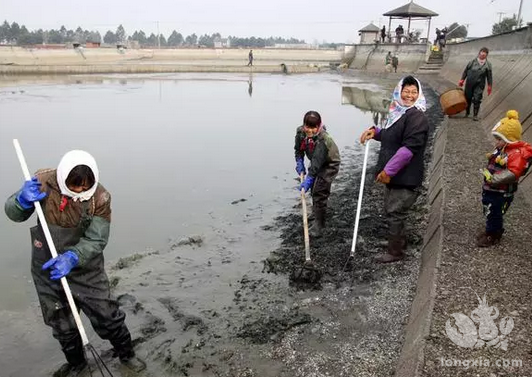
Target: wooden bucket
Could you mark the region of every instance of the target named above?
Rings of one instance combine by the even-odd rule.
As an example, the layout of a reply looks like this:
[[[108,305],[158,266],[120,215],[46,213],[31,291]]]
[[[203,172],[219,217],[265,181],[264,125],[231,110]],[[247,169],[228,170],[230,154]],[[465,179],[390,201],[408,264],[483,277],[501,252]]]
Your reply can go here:
[[[461,88],[456,88],[445,91],[440,97],[440,103],[444,113],[449,116],[457,114],[463,111],[467,108],[467,102],[465,97],[464,92]]]

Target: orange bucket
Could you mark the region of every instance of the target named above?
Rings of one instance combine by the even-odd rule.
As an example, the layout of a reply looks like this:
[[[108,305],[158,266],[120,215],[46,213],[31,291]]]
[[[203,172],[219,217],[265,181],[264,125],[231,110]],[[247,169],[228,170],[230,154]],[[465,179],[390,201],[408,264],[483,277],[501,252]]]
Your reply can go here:
[[[462,88],[456,88],[445,91],[440,97],[440,103],[444,113],[449,116],[457,114],[463,111],[467,108],[467,102]]]

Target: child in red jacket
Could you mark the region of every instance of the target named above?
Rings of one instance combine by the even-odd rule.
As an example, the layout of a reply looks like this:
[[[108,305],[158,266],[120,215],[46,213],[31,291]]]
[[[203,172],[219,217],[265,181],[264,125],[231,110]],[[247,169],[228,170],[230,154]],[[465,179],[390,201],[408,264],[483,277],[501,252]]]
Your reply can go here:
[[[499,243],[504,232],[503,223],[503,216],[510,205],[517,190],[519,180],[528,170],[532,161],[532,146],[525,142],[521,141],[522,128],[518,116],[518,112],[514,110],[509,110],[504,118],[493,127],[492,134],[496,141],[496,150],[488,155],[488,167],[483,171],[485,178],[483,186],[482,201],[486,218],[486,230],[477,237],[477,246],[486,247]]]

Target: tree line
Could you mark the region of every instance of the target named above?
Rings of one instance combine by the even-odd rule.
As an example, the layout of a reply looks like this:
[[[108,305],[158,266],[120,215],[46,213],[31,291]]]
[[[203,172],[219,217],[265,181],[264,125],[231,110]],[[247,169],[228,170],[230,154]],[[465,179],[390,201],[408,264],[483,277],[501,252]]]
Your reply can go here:
[[[76,43],[84,44],[90,42],[94,43],[123,44],[134,41],[138,42],[141,47],[166,47],[197,46],[214,47],[215,41],[223,39],[220,33],[206,34],[199,36],[194,33],[184,36],[175,30],[167,38],[162,34],[151,33],[147,35],[143,30],[137,30],[128,35],[124,27],[120,24],[115,31],[109,30],[103,36],[97,31],[84,30],[80,27],[74,30],[70,30],[63,26],[58,29],[45,30],[41,29],[29,31],[26,27],[15,22],[10,24],[7,20],[0,26],[0,43],[15,45],[55,44]],[[267,38],[255,37],[243,37],[229,36],[228,40],[231,47],[254,47],[258,48],[280,44],[304,44],[306,41],[293,38],[271,37]]]

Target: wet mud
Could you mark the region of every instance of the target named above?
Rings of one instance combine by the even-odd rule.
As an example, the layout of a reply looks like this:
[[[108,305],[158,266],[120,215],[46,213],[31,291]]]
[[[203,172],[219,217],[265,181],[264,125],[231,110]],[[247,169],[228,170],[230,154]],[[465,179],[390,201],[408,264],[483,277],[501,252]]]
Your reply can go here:
[[[120,260],[108,271],[113,290],[126,314],[138,355],[146,360],[149,368],[139,376],[218,376],[222,377],[281,376],[391,376],[400,351],[418,274],[420,253],[427,217],[426,192],[422,189],[408,220],[408,250],[405,262],[389,265],[377,265],[373,258],[385,251],[387,227],[383,211],[383,186],[374,183],[374,168],[379,146],[373,142],[366,181],[356,254],[347,264],[350,252],[362,164],[363,148],[356,146],[342,150],[342,168],[333,186],[324,238],[311,240],[311,258],[322,274],[318,282],[301,284],[298,280],[290,279],[304,264],[303,230],[297,191],[287,211],[268,224],[258,222],[253,234],[235,236],[224,230],[218,230],[215,237],[188,237],[170,242],[167,251],[148,251]],[[262,261],[256,260],[249,250],[258,247],[253,238],[267,237],[276,238],[280,235],[281,240]],[[435,92],[425,87],[426,96],[433,105],[427,111],[432,133],[442,119]],[[125,375],[119,364],[115,361],[111,367]],[[427,165],[432,152],[431,143],[426,152]],[[100,346],[104,351],[108,346],[101,342]],[[244,202],[238,199],[230,205]],[[262,212],[259,205],[254,211]]]
[[[132,334],[137,354],[147,362],[147,370],[138,376],[260,377],[339,376],[391,376],[402,345],[403,335],[417,281],[421,243],[426,222],[427,208],[423,189],[409,218],[408,248],[406,261],[392,265],[377,265],[373,258],[385,251],[387,228],[382,207],[383,187],[373,182],[374,170],[379,144],[373,143],[371,153],[362,209],[356,255],[345,265],[350,252],[364,149],[357,145],[342,150],[342,166],[333,186],[324,238],[310,240],[312,261],[321,273],[320,280],[305,284],[290,278],[300,273],[305,259],[302,222],[296,176],[274,177],[287,193],[287,197],[274,198],[275,204],[287,209],[272,221],[272,203],[260,203],[256,196],[237,196],[228,200],[226,213],[209,213],[214,224],[202,234],[168,240],[166,248],[138,251],[109,265],[107,270],[112,292],[127,316],[126,322]],[[33,307],[26,317],[6,320],[10,327],[4,331],[6,335],[21,334],[16,340],[36,347],[28,349],[39,365],[10,366],[12,371],[26,371],[25,375],[49,375],[64,361],[59,347],[42,322],[38,308]],[[106,341],[100,340],[86,322],[90,339],[115,376],[137,376],[122,367]],[[435,105],[426,112],[434,129],[441,121],[436,95],[428,88],[424,88],[427,99]],[[433,152],[428,147],[427,158]]]

